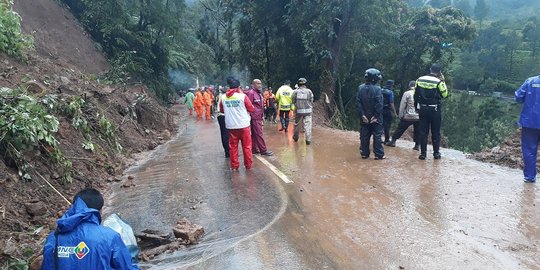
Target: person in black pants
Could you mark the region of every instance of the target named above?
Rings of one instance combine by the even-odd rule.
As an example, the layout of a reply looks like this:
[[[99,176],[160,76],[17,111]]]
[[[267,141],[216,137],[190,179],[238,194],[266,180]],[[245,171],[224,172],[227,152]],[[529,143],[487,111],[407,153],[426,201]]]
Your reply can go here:
[[[394,85],[394,80],[387,80],[385,86],[382,90],[383,98],[383,116],[384,140],[384,144],[388,144],[390,141],[390,130],[395,116],[397,115],[394,103],[394,93],[393,89]]]
[[[392,147],[396,147],[396,142],[411,125],[414,127],[413,135],[413,139],[415,143],[414,150],[419,150],[419,116],[414,105],[414,96],[416,81],[411,81],[409,84],[409,90],[404,93],[400,103],[399,113],[399,117],[400,121],[398,126],[393,135],[391,141],[385,145]]]
[[[219,124],[222,144],[225,154],[225,158],[229,158],[230,157],[229,146],[229,133],[226,127],[225,122],[225,116],[223,113],[219,112],[219,108],[217,113],[218,115],[217,119]],[[217,98],[218,102],[217,102],[219,105],[221,97],[224,93],[219,93]]]
[[[359,86],[356,99],[357,110],[361,120],[360,131],[360,150],[362,159],[369,159],[370,151],[369,144],[372,135],[373,137],[373,151],[375,156],[375,160],[385,159],[383,146],[381,137],[383,132],[382,120],[383,100],[382,91],[380,87],[376,85],[379,80],[383,78],[379,70],[371,68],[365,72],[366,83]]]
[[[442,118],[441,109],[441,99],[448,97],[448,90],[444,80],[444,76],[442,73],[442,67],[440,64],[434,63],[430,69],[430,74],[419,78],[416,82],[415,94],[414,95],[415,108],[417,108],[419,112],[420,126],[420,131],[419,135],[421,152],[419,158],[421,160],[425,160],[427,155],[427,148],[428,134],[430,130],[432,135],[433,153],[434,159],[441,159],[440,146],[440,133]]]

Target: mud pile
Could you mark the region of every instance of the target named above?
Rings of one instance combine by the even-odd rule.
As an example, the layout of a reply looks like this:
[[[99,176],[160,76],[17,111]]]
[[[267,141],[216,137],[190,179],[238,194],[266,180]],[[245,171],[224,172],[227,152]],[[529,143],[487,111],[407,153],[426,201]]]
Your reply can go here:
[[[523,168],[523,162],[521,148],[521,133],[518,129],[511,137],[506,140],[500,145],[491,149],[485,150],[481,152],[473,154],[471,157],[474,159],[484,162],[492,163],[503,166],[520,169]]]
[[[43,241],[47,234],[56,227],[55,220],[68,208],[68,204],[48,185],[47,181],[69,200],[83,187],[94,187],[106,193],[110,182],[121,181],[120,174],[134,161],[130,158],[132,154],[152,149],[170,138],[175,131],[174,115],[160,104],[144,85],[105,85],[100,82],[99,75],[107,71],[109,67],[106,59],[69,11],[63,8],[54,0],[35,0],[31,1],[15,1],[14,10],[21,14],[23,31],[34,36],[35,49],[24,63],[0,53],[0,86],[9,88],[26,87],[33,96],[55,95],[58,102],[67,102],[77,97],[86,103],[81,113],[88,122],[89,131],[85,135],[73,127],[72,120],[60,115],[56,115],[60,123],[59,131],[54,135],[63,154],[72,164],[72,184],[61,179],[67,172],[58,167],[41,150],[25,154],[25,158],[33,168],[29,170],[32,180],[20,179],[14,164],[0,158],[0,266],[6,266],[8,261],[20,263],[13,259],[35,257],[41,252]],[[111,147],[111,143],[101,137],[99,120],[102,115],[113,125],[116,147]],[[93,139],[93,151],[82,147],[89,135]]]
[[[106,193],[109,182],[120,181],[119,175],[134,161],[129,158],[132,154],[153,149],[170,138],[175,131],[174,116],[157,101],[149,90],[144,85],[102,85],[95,77],[87,75],[69,66],[60,65],[50,59],[32,55],[26,64],[0,54],[0,85],[6,87],[28,87],[30,92],[37,96],[55,95],[60,103],[78,97],[85,101],[83,114],[90,128],[90,134],[95,149],[91,151],[83,147],[86,138],[81,131],[74,128],[72,120],[57,114],[60,125],[59,130],[55,135],[63,154],[72,164],[72,184],[62,180],[67,172],[51,163],[50,159],[40,151],[35,151],[25,156],[33,168],[30,172],[32,180],[24,180],[20,178],[14,165],[0,161],[0,265],[4,265],[8,259],[28,257],[28,255],[38,254],[42,248],[41,242],[51,230],[55,229],[55,221],[69,206],[45,181],[50,183],[70,200],[77,191],[85,187],[94,187]],[[106,117],[114,127],[116,139],[122,150],[114,149],[107,140],[100,138],[100,127],[98,115]]]

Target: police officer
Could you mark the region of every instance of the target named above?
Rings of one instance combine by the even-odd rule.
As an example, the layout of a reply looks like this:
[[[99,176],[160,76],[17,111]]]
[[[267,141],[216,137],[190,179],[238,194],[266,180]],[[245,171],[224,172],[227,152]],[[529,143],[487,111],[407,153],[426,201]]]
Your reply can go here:
[[[362,159],[369,159],[370,151],[369,145],[371,136],[373,136],[373,151],[375,156],[375,160],[379,160],[384,159],[384,151],[381,138],[383,131],[382,123],[383,97],[381,88],[377,84],[382,78],[381,72],[373,67],[365,71],[365,75],[366,83],[359,86],[356,99],[357,110],[361,121],[360,132],[360,150]]]
[[[390,132],[391,126],[395,116],[397,115],[394,103],[394,93],[393,89],[394,85],[394,80],[387,80],[385,86],[382,90],[383,98],[383,116],[384,140],[384,144],[387,145],[390,141]]]
[[[425,160],[427,155],[427,144],[428,136],[430,129],[432,135],[433,153],[434,159],[441,159],[440,148],[440,133],[442,118],[441,109],[441,99],[448,97],[448,90],[444,80],[444,76],[442,73],[442,66],[436,62],[430,69],[430,74],[419,78],[416,82],[416,88],[414,96],[415,107],[419,113],[419,126],[420,132],[419,136],[421,152],[419,158],[421,160]]]

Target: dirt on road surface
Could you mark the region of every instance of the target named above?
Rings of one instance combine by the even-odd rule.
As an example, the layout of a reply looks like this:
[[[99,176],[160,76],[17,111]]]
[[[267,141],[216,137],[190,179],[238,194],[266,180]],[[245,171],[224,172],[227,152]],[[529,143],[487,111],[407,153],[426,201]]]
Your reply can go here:
[[[157,150],[150,159],[127,171],[126,175],[133,175],[138,188],[115,191],[108,212],[118,212],[138,230],[149,228],[161,230],[171,229],[179,218],[187,218],[204,227],[206,232],[199,245],[161,256],[141,266],[146,269],[540,269],[540,219],[538,185],[522,183],[520,171],[467,159],[461,152],[443,149],[443,160],[417,160],[418,152],[411,150],[412,143],[400,141],[397,148],[386,149],[388,159],[381,161],[359,159],[358,134],[315,127],[312,145],[292,141],[292,135],[277,131],[277,125],[265,124],[267,145],[276,153],[274,157],[261,157],[282,172],[291,183],[286,183],[256,157],[252,171],[230,172],[228,160],[224,158],[219,139],[219,130],[216,121],[197,121],[190,119],[181,128],[177,137]]]

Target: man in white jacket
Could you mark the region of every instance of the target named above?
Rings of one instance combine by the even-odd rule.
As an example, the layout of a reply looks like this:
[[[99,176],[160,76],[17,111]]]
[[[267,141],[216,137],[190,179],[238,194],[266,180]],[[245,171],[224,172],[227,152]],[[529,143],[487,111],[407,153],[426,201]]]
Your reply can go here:
[[[386,146],[394,147],[396,146],[396,142],[412,124],[414,129],[413,134],[413,139],[415,143],[414,150],[419,150],[419,116],[414,106],[414,96],[416,81],[411,81],[409,84],[409,90],[404,93],[400,103],[399,114],[400,121],[398,126],[393,135],[391,141]]]
[[[230,88],[222,98],[219,105],[220,109],[220,112],[224,113],[226,127],[229,133],[229,146],[231,165],[231,169],[234,171],[238,171],[239,167],[238,148],[240,142],[242,143],[242,147],[244,159],[244,165],[247,170],[252,169],[252,144],[250,124],[251,118],[249,113],[254,111],[254,107],[247,96],[240,88],[240,82],[232,77],[228,77],[227,82]]]

